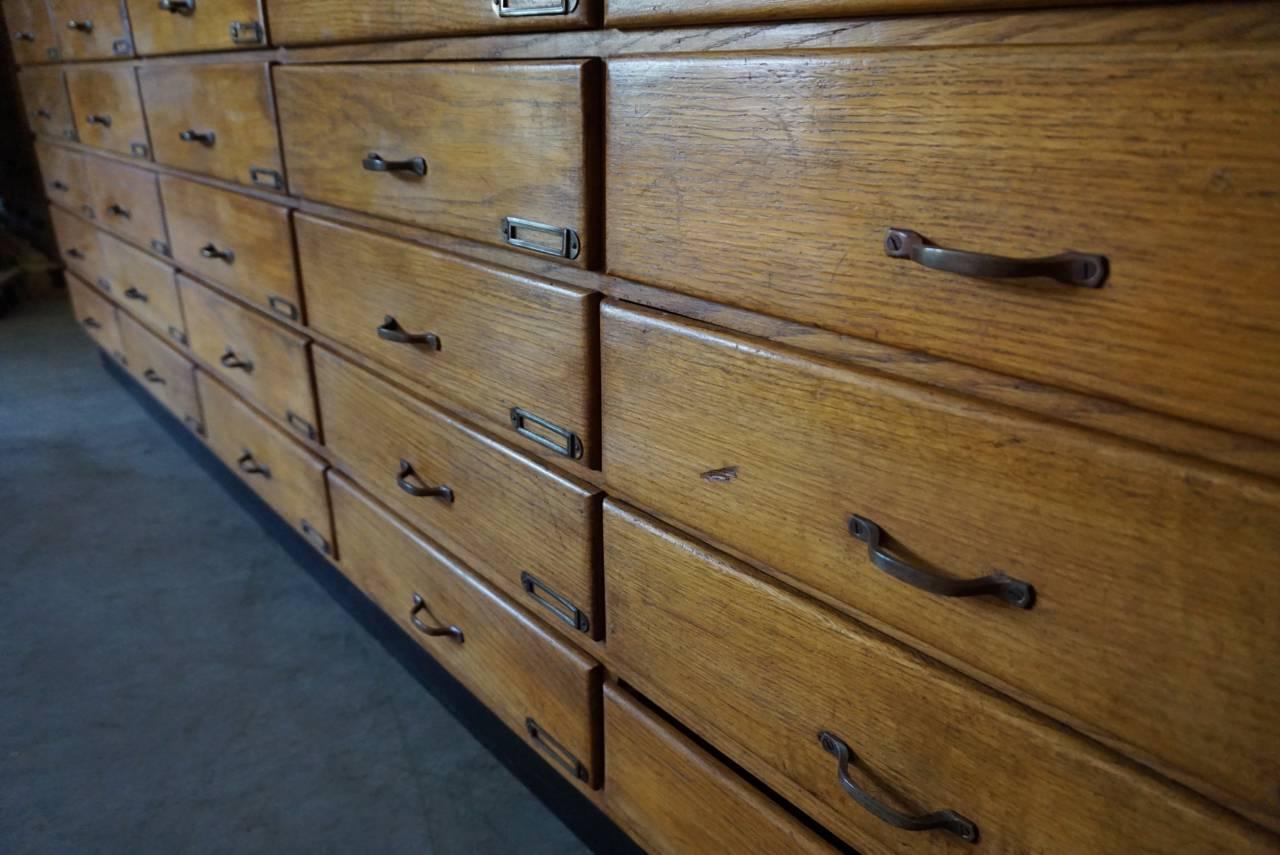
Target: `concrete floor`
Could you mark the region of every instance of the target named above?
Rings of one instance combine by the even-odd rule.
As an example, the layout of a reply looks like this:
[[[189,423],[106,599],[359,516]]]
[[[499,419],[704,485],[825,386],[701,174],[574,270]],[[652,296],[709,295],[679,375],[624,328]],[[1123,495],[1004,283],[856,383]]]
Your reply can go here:
[[[0,852],[6,855],[90,853],[522,853],[583,853],[587,849],[376,642],[104,372],[95,348],[75,327],[66,303],[55,300],[25,305],[0,322]]]

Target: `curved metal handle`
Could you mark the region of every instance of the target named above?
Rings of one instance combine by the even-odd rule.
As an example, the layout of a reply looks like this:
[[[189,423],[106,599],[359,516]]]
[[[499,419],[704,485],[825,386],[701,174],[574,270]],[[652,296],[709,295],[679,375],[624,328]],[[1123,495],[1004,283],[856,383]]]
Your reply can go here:
[[[99,114],[90,114],[86,116],[86,122],[91,125],[96,124],[106,127],[110,127],[112,123],[111,115]]]
[[[455,498],[452,489],[445,485],[421,485],[412,483],[407,479],[411,477],[419,478],[408,461],[401,459],[399,463],[399,468],[396,478],[397,485],[408,494],[417,497],[436,497],[447,503],[452,503]]]
[[[52,119],[52,115],[51,111],[45,108],[38,108],[35,110],[35,114],[38,118],[47,119]]]
[[[233,263],[235,258],[235,254],[233,250],[220,250],[212,243],[208,243],[200,248],[199,253],[202,257],[209,259],[219,259],[229,264]]]
[[[131,219],[131,211],[122,207],[119,204],[113,203],[105,209],[109,214],[126,219]]]
[[[394,161],[385,160],[378,154],[370,151],[362,161],[363,168],[368,171],[381,172],[409,172],[419,176],[426,176],[428,169],[426,159],[418,155],[404,160]]]
[[[85,258],[84,253],[75,247],[72,247],[66,250],[66,254],[73,259],[81,260]]]
[[[208,146],[214,146],[216,139],[216,134],[212,131],[203,132],[192,129],[188,129],[180,132],[179,136],[180,140],[188,142],[196,142]]]
[[[410,612],[410,620],[413,626],[422,633],[428,636],[435,637],[449,636],[457,643],[462,644],[465,640],[463,631],[455,625],[445,625],[433,626],[426,623],[417,616],[421,613],[425,613],[435,619],[423,597],[415,591],[412,596],[413,606]]]
[[[93,24],[92,20],[73,20],[68,21],[66,26],[70,30],[74,30],[89,33],[93,31]]]
[[[1001,572],[996,572],[980,578],[960,580],[939,576],[910,564],[892,555],[881,547],[882,530],[878,525],[865,517],[851,515],[848,526],[849,533],[857,539],[867,543],[869,559],[873,565],[887,574],[918,589],[945,597],[996,596],[1019,608],[1030,609],[1035,603],[1035,588],[1028,583],[1012,578]]]
[[[818,737],[821,747],[838,759],[838,778],[842,787],[860,806],[885,823],[902,830],[915,832],[939,829],[945,830],[970,843],[976,842],[978,838],[978,826],[954,810],[944,810],[921,815],[903,814],[885,805],[860,787],[848,776],[848,764],[856,761],[847,744],[829,731],[822,731]]]
[[[14,31],[13,36],[16,41],[22,41],[35,42],[35,36],[33,32],[25,31]]]
[[[886,234],[884,245],[886,255],[896,258],[905,258],[932,269],[978,278],[1029,278],[1046,277],[1065,284],[1088,288],[1099,288],[1106,282],[1109,269],[1108,259],[1102,255],[1069,251],[1050,257],[1022,259],[944,248],[935,245],[915,231],[892,228]]]
[[[195,0],[159,0],[158,4],[158,8],[171,13],[192,14],[195,10]]]
[[[52,189],[62,192],[68,191],[69,187],[66,183],[60,180],[55,180],[50,183]]]
[[[151,383],[165,385],[166,381],[161,375],[152,368],[148,368],[144,371],[143,376],[146,381]]]
[[[87,317],[82,320],[82,324],[89,329],[102,329],[102,324],[92,317]]]
[[[123,292],[124,296],[129,299],[148,303],[149,299],[145,293],[139,291],[136,287],[131,286]]]
[[[375,328],[378,337],[389,342],[412,344],[424,344],[431,350],[440,350],[440,340],[434,333],[410,333],[403,329],[393,316],[387,314],[383,324]]]
[[[249,450],[244,449],[241,456],[237,461],[238,468],[244,473],[252,475],[260,475],[270,480],[271,474],[269,468],[257,462],[252,454]]]
[[[224,367],[243,370],[247,373],[251,373],[255,364],[250,360],[244,360],[238,357],[232,349],[228,347],[224,353],[220,358],[220,362]]]

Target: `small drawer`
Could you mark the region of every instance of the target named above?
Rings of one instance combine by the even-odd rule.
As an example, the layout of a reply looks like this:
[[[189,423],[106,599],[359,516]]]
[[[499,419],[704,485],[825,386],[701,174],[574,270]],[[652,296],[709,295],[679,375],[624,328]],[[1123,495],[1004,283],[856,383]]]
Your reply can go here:
[[[67,286],[74,315],[77,321],[98,346],[120,361],[126,361],[115,305],[74,275],[67,277]]]
[[[309,350],[309,339],[179,273],[179,287],[190,347],[199,359],[224,382],[286,425],[296,434],[307,439],[319,441],[318,423],[312,389]]]
[[[135,47],[140,55],[147,55],[229,50],[261,47],[267,43],[265,21],[260,0],[220,0],[212,4],[204,0],[127,0]]]
[[[206,439],[215,454],[282,517],[297,529],[313,546],[326,555],[334,556],[332,531],[324,461],[257,413],[224,386],[202,371],[197,371],[197,385],[203,410]]]
[[[588,465],[598,460],[596,353],[599,298],[592,292],[510,273],[386,237],[300,215],[295,217],[300,263],[307,293],[309,325],[347,346],[404,374],[429,397],[454,402],[514,443]]]
[[[185,347],[187,339],[176,282],[176,270],[167,264],[106,233],[99,233],[99,243],[103,258],[103,268],[113,296],[152,331],[171,340],[175,345]]]
[[[60,56],[57,35],[44,0],[3,0],[0,6],[9,35],[14,61],[20,66],[58,61]]]
[[[453,0],[430,0],[409,4],[367,4],[359,7],[343,0],[271,0],[272,36],[279,44],[297,44],[465,34],[578,29],[591,26],[599,17],[599,0],[493,0],[489,2],[458,3]]]
[[[590,186],[595,176],[594,147],[587,142],[586,113],[599,76],[597,64],[587,60],[562,61],[277,67],[276,71],[282,136],[293,192],[306,198],[492,244],[505,245],[582,266],[590,256],[592,217]]]
[[[224,64],[160,65],[144,66],[138,74],[150,122],[156,158],[159,163],[229,181],[274,190],[285,189],[268,66],[263,62]]]
[[[37,68],[29,67],[18,69],[18,78],[24,106],[31,128],[36,134],[52,138],[77,141],[77,133],[63,70],[57,67]]]
[[[90,67],[71,68],[66,71],[67,83],[78,132],[79,141],[84,144],[148,160],[150,151],[134,67],[130,65],[110,64]]]
[[[69,210],[87,214],[91,218],[95,217],[91,202],[91,188],[87,177],[85,159],[80,153],[38,139],[34,145],[47,198],[52,202]]]
[[[106,269],[100,246],[98,230],[90,223],[55,206],[50,206],[49,215],[58,243],[61,257],[69,269],[92,284],[106,277]]]
[[[90,201],[96,213],[96,220],[100,227],[161,255],[169,255],[169,243],[155,174],[147,170],[99,157],[86,157],[84,163],[90,186]]]
[[[238,194],[170,176],[160,178],[160,187],[172,242],[173,257],[185,270],[233,290],[245,300],[290,320],[302,322],[302,307],[295,268],[289,209]]]
[[[791,855],[828,855],[837,851],[749,783],[647,709],[626,691],[606,683],[603,688],[606,779],[601,793],[609,814],[653,855],[704,855],[715,852],[787,853]]]
[[[600,494],[593,487],[560,474],[541,461],[498,442],[433,406],[417,401],[320,347],[314,351],[318,395],[325,420],[326,444],[346,471],[391,509],[417,525],[511,597],[564,632],[598,638],[601,626],[596,578]]]
[[[609,499],[605,513],[605,585],[608,601],[608,649],[621,673],[641,691],[849,844],[872,851],[961,852],[976,839],[981,851],[1007,853],[1261,853],[1274,851],[1275,838],[1061,727],[862,626],[796,594],[789,593],[749,568]],[[912,832],[901,826],[932,812],[943,813]],[[879,817],[856,801],[859,797],[884,811]],[[783,531],[788,521],[778,516],[771,530]]]
[[[602,670],[598,664],[546,630],[440,548],[396,520],[351,483],[331,469],[329,477],[342,571],[481,701],[576,785],[587,790],[599,786],[599,695]]]
[[[62,60],[71,61],[133,56],[133,45],[124,0],[48,0],[52,19],[59,35]]]
[[[176,351],[164,340],[153,334],[122,310],[118,315],[128,368],[135,378],[176,417],[197,433],[203,432],[201,408],[195,381],[195,367],[190,360]]]

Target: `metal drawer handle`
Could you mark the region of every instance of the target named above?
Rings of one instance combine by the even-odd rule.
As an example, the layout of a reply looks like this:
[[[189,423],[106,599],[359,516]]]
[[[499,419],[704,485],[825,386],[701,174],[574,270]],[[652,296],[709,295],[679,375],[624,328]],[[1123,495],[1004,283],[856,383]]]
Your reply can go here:
[[[1107,258],[1101,255],[1068,251],[1052,257],[1020,259],[938,247],[915,231],[892,228],[886,233],[884,248],[886,255],[896,258],[905,258],[932,269],[978,278],[1027,278],[1046,277],[1065,284],[1088,288],[1100,288],[1107,279],[1109,267]]]
[[[123,296],[129,299],[148,303],[149,299],[145,293],[139,291],[136,287],[131,286],[123,292]]]
[[[69,186],[64,182],[60,180],[53,180],[50,185],[52,189],[62,192],[65,192],[69,190]]]
[[[214,131],[201,132],[194,129],[188,129],[180,132],[179,136],[180,140],[188,142],[196,142],[208,146],[214,146],[216,139],[216,135]]]
[[[269,468],[257,462],[253,455],[248,449],[244,449],[241,456],[237,461],[238,468],[244,473],[252,475],[260,475],[268,479],[272,478]]]
[[[376,328],[376,332],[379,338],[390,342],[410,344],[423,344],[432,350],[440,350],[440,339],[433,333],[410,333],[402,328],[394,316],[386,315],[384,323]]]
[[[25,31],[14,31],[13,36],[16,41],[22,41],[35,42],[35,36],[33,32]]]
[[[228,264],[232,264],[235,258],[235,254],[233,250],[220,250],[212,243],[208,243],[200,248],[199,252],[202,257],[208,259],[220,259]]]
[[[111,115],[97,114],[90,114],[86,116],[86,122],[91,125],[95,124],[110,128],[112,122]]]
[[[243,370],[247,373],[251,373],[255,364],[250,360],[244,360],[238,357],[232,349],[228,347],[224,353],[220,358],[220,362],[224,367]]]
[[[849,777],[848,766],[851,761],[856,762],[847,744],[830,732],[822,731],[818,737],[821,747],[838,759],[838,779],[844,790],[863,808],[882,821],[894,827],[908,831],[926,831],[936,829],[943,829],[970,843],[976,842],[978,838],[978,828],[974,823],[953,810],[946,810],[920,815],[911,815],[898,812],[880,802],[869,793],[862,789]]]
[[[87,317],[82,320],[84,326],[89,329],[102,329],[102,324],[92,317]]]
[[[85,258],[84,253],[75,247],[67,249],[66,254],[73,259],[81,260]]]
[[[194,13],[195,9],[195,0],[159,0],[158,7],[162,10],[172,13],[177,13],[189,15]]]
[[[408,494],[417,497],[436,497],[447,503],[453,503],[454,495],[452,489],[446,485],[431,485],[411,483],[408,478],[412,477],[420,479],[414,471],[412,465],[402,458],[399,462],[399,468],[396,478],[397,485]]]
[[[156,371],[152,368],[147,368],[143,374],[144,379],[148,382],[162,385],[166,384],[166,380]]]
[[[463,631],[455,625],[443,625],[433,626],[424,622],[418,615],[422,612],[435,619],[423,597],[415,591],[412,596],[413,606],[410,612],[410,621],[415,628],[426,636],[439,637],[447,636],[457,643],[464,643],[465,639]]]
[[[947,597],[964,597],[990,595],[998,597],[1019,608],[1030,609],[1035,603],[1035,590],[1032,585],[999,572],[975,579],[960,580],[939,576],[910,564],[892,555],[881,547],[882,530],[877,524],[866,518],[852,514],[847,528],[853,537],[867,543],[869,559],[873,565],[890,576],[923,591]]]
[[[363,168],[368,171],[381,172],[410,172],[418,176],[426,176],[428,169],[427,163],[424,157],[416,156],[404,160],[394,161],[385,160],[379,154],[370,152],[362,161]]]
[[[131,214],[130,210],[124,208],[118,204],[114,203],[105,208],[109,214],[126,219],[131,219]]]
[[[37,108],[35,111],[35,115],[39,118],[46,119],[52,119],[52,112],[45,108]]]
[[[93,24],[92,20],[69,20],[66,25],[68,29],[79,31],[86,33],[91,33],[93,29]]]

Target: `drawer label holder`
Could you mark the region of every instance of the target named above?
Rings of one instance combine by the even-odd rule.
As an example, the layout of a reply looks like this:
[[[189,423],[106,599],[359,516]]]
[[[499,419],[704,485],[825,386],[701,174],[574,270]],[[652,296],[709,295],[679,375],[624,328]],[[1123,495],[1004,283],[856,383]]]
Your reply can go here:
[[[522,571],[520,576],[522,589],[541,605],[549,610],[564,623],[583,633],[587,633],[590,628],[590,621],[586,614],[569,600],[526,571]]]
[[[580,239],[578,233],[573,229],[555,226],[515,217],[504,217],[502,223],[502,232],[504,239],[509,245],[539,253],[567,259],[576,259],[580,252]]]
[[[493,0],[495,8],[499,17],[521,17],[567,15],[573,12],[578,7],[578,0],[554,0],[531,3],[520,0]]]
[[[232,43],[238,45],[247,45],[260,44],[264,42],[262,25],[256,21],[236,21],[229,24],[229,34]]]
[[[544,730],[532,717],[527,717],[525,721],[526,729],[530,739],[555,763],[574,777],[584,782],[589,782],[588,770],[567,748]]]
[[[318,436],[315,428],[311,423],[299,416],[291,410],[286,410],[286,421],[292,428],[306,437],[311,440],[315,440]]]
[[[331,555],[331,550],[330,545],[326,538],[318,531],[305,519],[300,519],[300,530],[304,537],[316,548],[324,555]]]
[[[297,307],[291,302],[283,298],[276,295],[268,295],[268,305],[274,312],[290,320],[297,321],[299,318],[299,313]]]
[[[580,438],[573,432],[538,416],[529,411],[519,407],[515,407],[510,410],[510,418],[512,426],[519,434],[554,452],[573,459],[580,459],[583,455],[583,445]],[[530,424],[540,427],[554,436],[549,437],[530,428]]]
[[[249,172],[251,182],[255,185],[268,187],[272,189],[280,190],[284,189],[284,181],[280,171],[257,167],[250,167]]]

